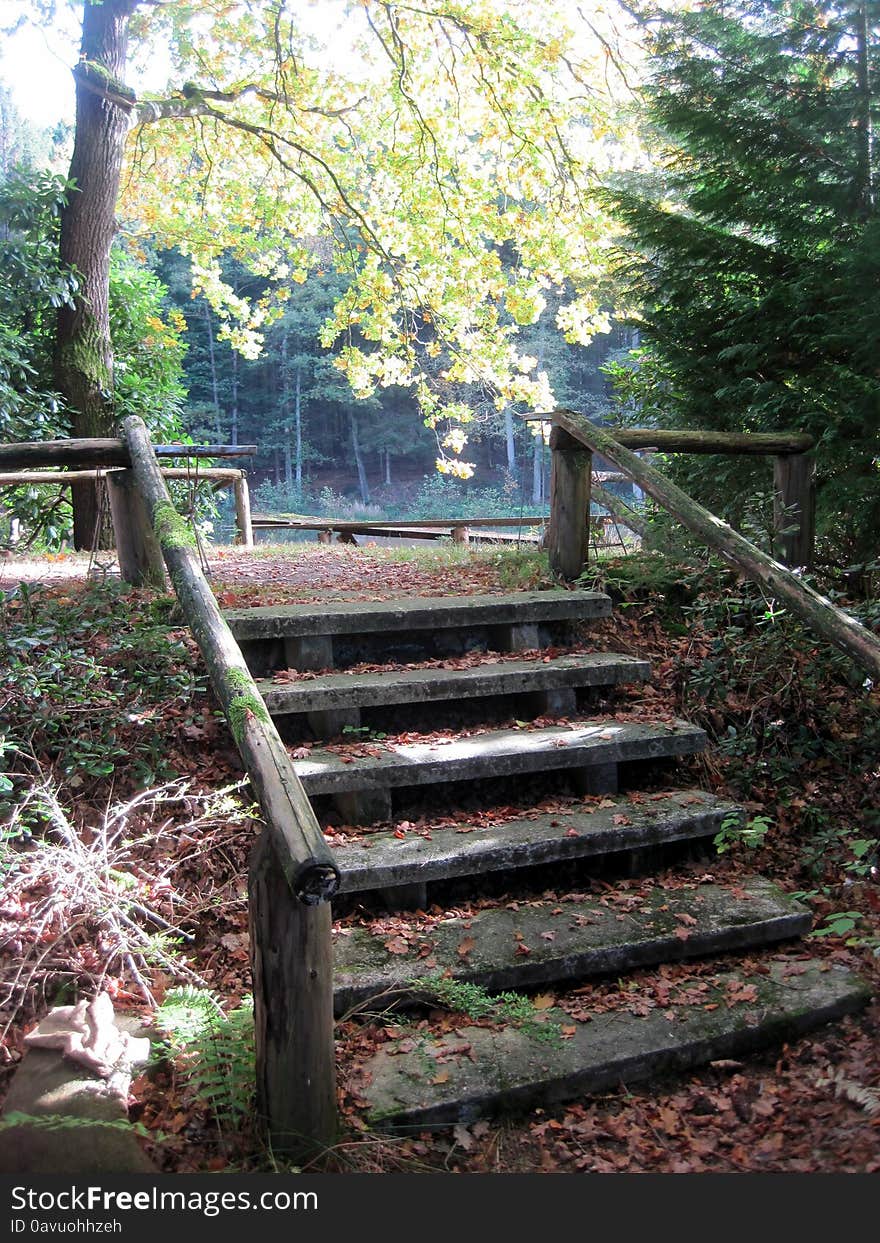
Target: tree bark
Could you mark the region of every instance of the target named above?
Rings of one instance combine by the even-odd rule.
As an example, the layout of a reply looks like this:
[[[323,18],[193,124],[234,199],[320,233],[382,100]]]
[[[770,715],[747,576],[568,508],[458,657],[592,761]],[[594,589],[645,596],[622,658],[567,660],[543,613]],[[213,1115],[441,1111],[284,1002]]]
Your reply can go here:
[[[518,478],[518,472],[516,458],[516,451],[513,414],[508,406],[504,410],[505,443],[507,467],[508,474],[514,479]]]
[[[76,184],[61,215],[60,263],[77,271],[79,286],[73,307],[61,306],[58,315],[54,362],[56,386],[70,409],[74,437],[107,436],[113,429],[113,358],[109,319],[109,274],[111,245],[116,231],[115,212],[130,111],[121,85],[126,65],[128,23],[138,0],[85,0],[79,63],[74,71],[76,86],[76,127],[69,179]],[[92,547],[98,514],[97,494],[94,484],[80,483],[73,488],[74,546],[79,549]]]

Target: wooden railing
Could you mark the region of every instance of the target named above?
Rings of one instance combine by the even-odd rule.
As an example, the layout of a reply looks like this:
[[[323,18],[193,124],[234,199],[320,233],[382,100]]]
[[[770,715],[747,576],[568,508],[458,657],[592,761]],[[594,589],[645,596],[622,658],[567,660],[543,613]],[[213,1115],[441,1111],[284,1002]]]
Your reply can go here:
[[[12,487],[22,483],[55,483],[72,487],[96,482],[100,468],[131,467],[131,459],[127,444],[120,438],[69,439],[32,442],[14,442],[0,445],[0,481]],[[228,472],[215,468],[203,468],[199,471],[184,471],[176,477],[173,468],[166,477],[214,479],[232,482],[239,542],[247,546],[253,545],[248,484],[242,471]],[[161,444],[152,446],[155,457],[162,459],[224,459],[256,455],[257,445],[205,445]],[[108,486],[111,506],[126,487],[126,479],[120,474],[113,473]],[[151,567],[144,565],[120,566],[127,581],[135,581],[130,576]],[[118,499],[120,523],[125,523],[126,503]],[[124,550],[117,549],[121,560],[129,555],[128,541],[123,537]],[[45,469],[40,479],[25,477]],[[60,467],[66,469],[53,475],[48,472]]]
[[[657,446],[662,432],[610,432],[591,423],[585,416],[566,410],[556,410],[551,417],[555,428],[550,440],[554,452],[551,467],[551,562],[557,571],[567,577],[575,577],[582,571],[588,549],[583,535],[587,511],[579,506],[589,502],[589,478],[592,453],[601,454],[715,551],[769,591],[820,636],[844,652],[873,679],[880,679],[880,640],[865,627],[807,585],[781,563],[772,559],[692,498],[622,443],[625,438],[640,448]],[[770,452],[784,457],[805,452],[803,438],[775,438]],[[703,438],[703,452],[723,452],[717,434]],[[679,433],[666,433],[665,449],[681,443]],[[805,515],[811,513],[811,504],[801,491],[799,503]],[[808,470],[788,472],[788,479],[806,479]],[[580,549],[583,554],[575,574],[570,574]],[[786,453],[779,452],[783,445],[789,446]]]
[[[206,482],[218,487],[232,485],[236,520],[237,542],[246,547],[254,546],[248,483],[242,470],[231,468],[203,467],[194,469],[162,467],[162,474],[165,479],[184,480],[195,483]],[[62,471],[42,470],[21,470],[0,472],[0,487],[42,486],[49,485],[64,487],[91,481],[106,480],[112,510],[120,505],[120,498],[125,487],[125,469],[99,467],[93,470],[74,469]],[[114,515],[118,554],[123,578],[130,583],[138,572],[137,566],[129,560],[137,553],[126,540],[125,521],[126,504],[122,502],[118,518]]]
[[[813,558],[815,498],[814,493],[813,437],[805,434],[769,433],[726,433],[645,429],[616,429],[613,433],[616,444],[628,450],[705,454],[734,454],[772,456],[774,464],[774,526],[783,564],[809,568]],[[592,452],[582,435],[573,434],[571,420],[576,419],[593,428],[585,417],[570,411],[559,410],[541,417],[553,423],[550,439],[551,455],[551,516],[546,543],[552,565],[564,578],[577,578],[587,560],[589,532],[585,516],[589,513]]]
[[[239,648],[226,623],[204,574],[191,535],[172,505],[144,423],[132,415],[122,424],[132,463],[133,493],[141,502],[188,623],[196,639],[263,814],[266,827],[252,855],[249,884],[249,906],[256,1044],[257,1102],[274,1150],[300,1154],[332,1142],[336,1128],[330,899],[339,887],[339,872],[310,803]]]

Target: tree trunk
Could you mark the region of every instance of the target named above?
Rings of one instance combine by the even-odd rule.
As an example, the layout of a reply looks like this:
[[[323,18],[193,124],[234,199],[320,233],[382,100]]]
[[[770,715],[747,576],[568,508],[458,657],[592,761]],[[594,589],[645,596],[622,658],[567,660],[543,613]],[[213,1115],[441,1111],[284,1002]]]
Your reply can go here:
[[[208,350],[212,397],[214,416],[215,435],[218,442],[222,439],[221,418],[214,338],[211,317],[211,310],[208,304],[204,302],[205,321],[208,343]]]
[[[504,410],[506,458],[508,474],[515,480],[518,476],[513,415],[509,407]]]
[[[544,498],[543,491],[543,449],[544,445],[543,434],[539,433],[533,437],[534,442],[533,446],[532,495],[532,501],[535,506],[541,504]]]
[[[295,478],[297,490],[301,493],[302,487],[303,464],[302,457],[302,421],[301,398],[301,368],[298,362],[296,370],[295,399],[294,412],[295,434]]]
[[[233,446],[238,445],[238,427],[239,417],[238,398],[239,390],[238,357],[237,351],[233,348],[232,353],[232,397],[230,441]]]
[[[123,102],[128,92],[121,85],[126,65],[128,22],[138,0],[104,0],[100,4],[85,0],[80,60],[74,72],[76,84],[76,128],[69,178],[76,186],[61,214],[60,257],[62,265],[76,269],[79,285],[74,307],[62,306],[58,314],[54,363],[56,385],[71,411],[74,437],[102,437],[113,431],[113,358],[109,319],[109,283],[110,249],[116,230],[115,211],[128,124],[128,111]],[[74,546],[79,549],[92,547],[98,513],[96,485],[84,482],[73,488]],[[114,100],[107,97],[108,87],[113,87]]]
[[[358,436],[356,416],[354,410],[349,407],[349,412],[352,442],[355,462],[358,476],[359,487],[363,504],[367,505],[370,501],[370,495],[367,476]]]
[[[858,97],[855,120],[857,140],[857,173],[854,194],[860,215],[867,219],[874,207],[874,186],[871,79],[869,58],[872,34],[869,21],[867,2],[857,6],[855,17],[856,30],[857,86]]]

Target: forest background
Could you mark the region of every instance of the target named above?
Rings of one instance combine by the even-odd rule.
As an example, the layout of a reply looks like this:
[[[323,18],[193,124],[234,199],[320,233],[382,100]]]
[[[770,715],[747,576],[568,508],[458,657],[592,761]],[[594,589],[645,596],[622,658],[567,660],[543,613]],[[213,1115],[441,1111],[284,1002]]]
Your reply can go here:
[[[109,430],[122,415],[140,412],[159,438],[258,444],[252,469],[259,508],[424,517],[541,511],[549,467],[540,425],[525,426],[518,415],[567,405],[602,421],[736,430],[807,430],[817,437],[820,562],[864,586],[874,564],[878,506],[878,214],[876,193],[877,3],[831,3],[509,4],[402,6],[385,4],[150,6],[118,0],[83,7],[78,116],[41,129],[20,115],[8,87],[0,93],[0,238],[0,439],[14,440]],[[128,140],[109,256],[108,337],[88,363],[89,341],[63,341],[68,324],[88,320],[91,257],[65,262],[65,222],[87,189],[67,179],[72,140],[94,127],[81,100],[127,113]],[[770,526],[768,482],[737,459],[678,459],[671,468],[718,513],[759,533]],[[70,534],[67,506],[32,488],[4,493],[2,505],[52,547]],[[101,64],[95,26],[111,16],[131,44],[121,68],[169,76],[172,85],[138,94]],[[35,0],[31,20],[59,14]]]

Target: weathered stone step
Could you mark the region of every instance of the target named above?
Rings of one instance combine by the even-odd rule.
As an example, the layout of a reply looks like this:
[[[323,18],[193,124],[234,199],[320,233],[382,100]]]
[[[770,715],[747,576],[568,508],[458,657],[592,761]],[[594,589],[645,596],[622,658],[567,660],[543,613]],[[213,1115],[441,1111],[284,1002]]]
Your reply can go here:
[[[619,975],[640,967],[720,952],[752,948],[806,933],[812,924],[810,912],[768,880],[755,876],[730,887],[706,883],[675,889],[655,886],[645,890],[613,889],[599,897],[521,902],[481,910],[468,919],[451,918],[432,924],[410,938],[366,927],[340,928],[334,940],[334,994],[337,1014],[390,990],[418,994],[418,978],[435,974],[495,991],[566,982],[604,974]]]
[[[577,688],[605,686],[647,679],[650,668],[648,661],[606,651],[533,660],[487,662],[465,668],[438,668],[331,674],[297,682],[281,683],[267,679],[259,681],[259,689],[272,716],[340,712],[353,715],[362,708],[506,695],[573,691]]]
[[[548,727],[532,730],[501,730],[449,740],[376,746],[375,753],[349,757],[316,748],[308,759],[295,760],[294,766],[309,795],[388,794],[391,788],[534,773],[551,770],[584,770],[582,778],[586,793],[616,792],[617,764],[681,756],[702,750],[707,743],[703,730],[681,721],[666,725],[608,720],[562,727]],[[346,813],[354,820],[385,819],[390,813],[390,804],[383,808],[377,798],[373,809],[353,807]]]
[[[259,607],[224,611],[224,615],[236,638],[244,639],[382,632],[403,629],[435,629],[473,625],[520,624],[559,620],[576,620],[609,616],[611,612],[610,597],[591,591],[548,590],[497,595],[475,595],[428,597],[414,596],[385,601],[367,601]]]
[[[475,645],[502,651],[536,648],[558,639],[570,623],[610,616],[612,603],[605,594],[589,591],[552,590],[494,595],[399,598],[395,600],[260,607],[225,611],[224,616],[256,675],[281,667],[309,670],[338,667],[365,658],[356,642],[370,640],[388,650],[402,649],[416,640],[416,646],[432,652],[464,651]]]
[[[672,790],[659,795],[607,797],[575,809],[487,825],[469,823],[395,836],[393,832],[372,833],[346,845],[332,845],[341,874],[341,892],[357,892],[381,889],[644,849],[673,842],[711,837],[718,833],[726,819],[743,817],[738,805],[702,791]]]
[[[766,975],[729,971],[707,979],[702,976],[689,991],[669,988],[669,1001],[640,1014],[620,1010],[592,1013],[589,1022],[576,1021],[558,1007],[535,1013],[535,1023],[519,1028],[508,1024],[499,1030],[463,1023],[439,1038],[424,1030],[402,1028],[399,1038],[385,1044],[363,1067],[368,1123],[387,1128],[424,1129],[511,1110],[523,1110],[643,1081],[659,1075],[686,1070],[716,1059],[741,1056],[856,1011],[869,1000],[870,989],[849,971],[814,960],[773,960]]]

